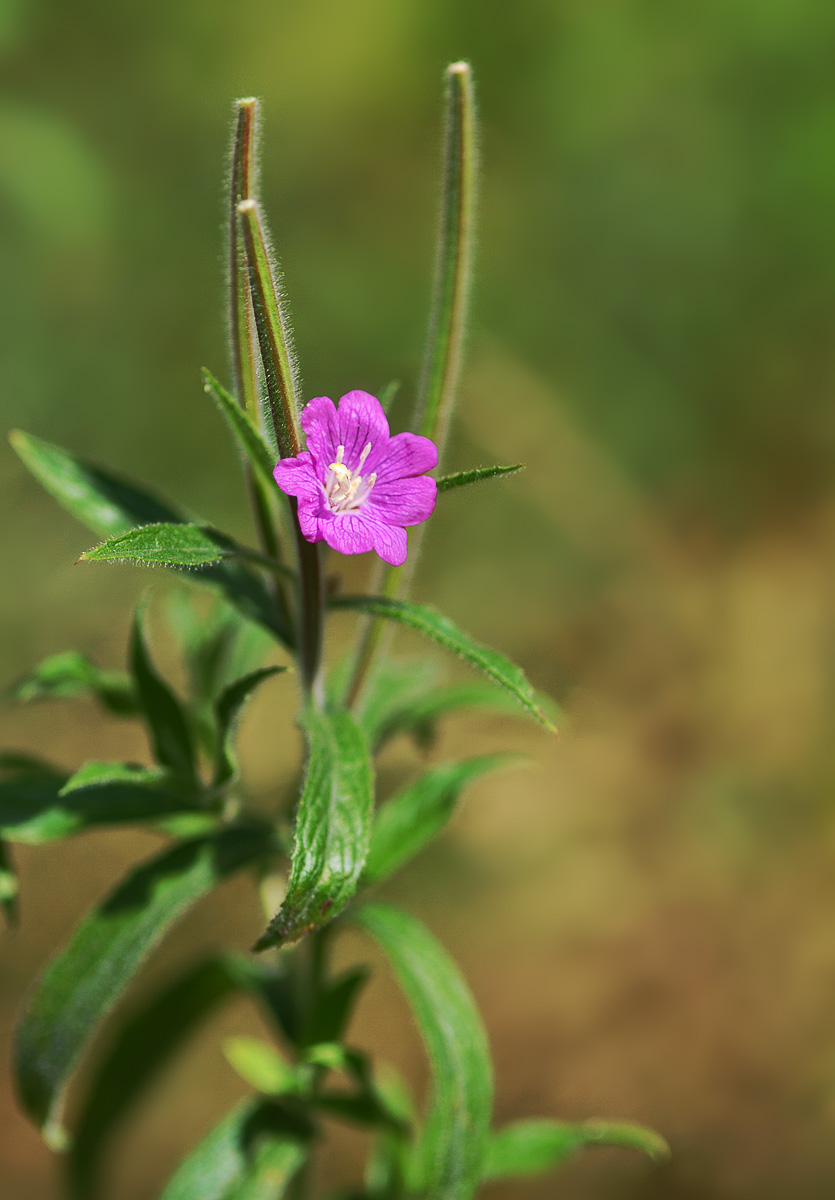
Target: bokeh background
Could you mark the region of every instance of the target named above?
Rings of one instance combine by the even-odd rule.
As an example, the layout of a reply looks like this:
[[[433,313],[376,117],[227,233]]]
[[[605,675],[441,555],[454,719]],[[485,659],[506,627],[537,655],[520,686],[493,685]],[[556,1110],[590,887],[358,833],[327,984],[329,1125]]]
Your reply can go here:
[[[494,1189],[495,1197],[827,1198],[835,1185],[835,824],[833,808],[835,677],[835,10],[829,0],[515,0],[237,0],[0,0],[0,424],[20,427],[151,482],[209,520],[246,533],[238,466],[197,374],[201,365],[224,372],[222,185],[233,96],[263,97],[263,195],[286,273],[307,397],[403,380],[401,423],[413,393],[428,300],[438,187],[440,83],[445,63],[466,56],[475,66],[482,123],[482,193],[475,315],[450,465],[525,460],[525,475],[443,500],[417,588],[475,634],[512,654],[566,709],[559,743],[504,717],[452,720],[432,755],[438,758],[506,745],[531,753],[534,765],[476,785],[450,833],[390,887],[458,956],[484,1011],[498,1065],[498,1116],[625,1117],[652,1123],[674,1143],[674,1165],[658,1172],[625,1151],[588,1153],[558,1178]],[[3,504],[0,644],[5,682],[45,655],[78,645],[104,665],[120,665],[133,602],[151,579],[157,599],[171,583],[162,572],[72,566],[92,538],[42,494],[9,449],[0,452]],[[0,946],[0,1031],[5,1044],[24,989],[83,912],[156,843],[149,834],[102,834],[20,854],[23,922]],[[244,1005],[228,1008],[169,1071],[113,1148],[108,1200],[150,1199],[180,1156],[241,1093],[216,1039],[258,1026]],[[145,757],[136,733],[85,706],[3,711],[4,745],[43,752],[73,767],[88,757]],[[188,918],[150,963],[122,1012],[200,947],[249,944],[260,922],[250,885],[237,880]],[[60,1173],[14,1105],[5,1069],[0,1087],[0,1191],[5,1200],[60,1200]],[[250,785],[267,800],[290,775],[297,750],[289,682],[255,704],[244,733]],[[382,1048],[420,1085],[425,1066],[407,1011],[384,971],[357,1013],[355,1040]],[[325,1157],[324,1182],[356,1180],[362,1140],[336,1136]],[[387,757],[384,782],[407,777],[420,756],[399,742]],[[346,940],[341,957],[376,959],[363,942]],[[157,652],[177,671],[160,633]]]

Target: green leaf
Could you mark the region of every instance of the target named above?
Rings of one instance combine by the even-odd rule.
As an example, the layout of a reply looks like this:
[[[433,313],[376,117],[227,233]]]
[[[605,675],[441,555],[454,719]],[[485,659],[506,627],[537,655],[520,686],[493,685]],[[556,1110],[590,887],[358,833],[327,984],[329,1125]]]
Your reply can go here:
[[[191,734],[183,707],[173,692],[154,669],[145,643],[142,613],[140,608],[136,614],[131,641],[130,656],[131,671],[140,705],[147,720],[153,753],[157,762],[183,774],[186,778],[195,779],[195,757]]]
[[[665,1161],[670,1153],[667,1143],[657,1134],[643,1127],[629,1123],[589,1121],[577,1124],[541,1119],[517,1121],[491,1135],[482,1178],[487,1181],[541,1174],[561,1165],[577,1151],[589,1145],[625,1146],[643,1151],[655,1162]]]
[[[411,1147],[409,1133],[415,1122],[414,1104],[408,1088],[400,1076],[390,1065],[384,1064],[377,1077],[377,1090],[390,1113],[400,1121],[400,1127],[381,1128],[375,1136],[366,1166],[364,1183],[368,1195],[382,1200],[394,1200],[406,1195]]]
[[[384,1094],[377,1087],[368,1055],[333,1042],[309,1046],[305,1053],[305,1062],[323,1070],[343,1073],[356,1085],[353,1092],[323,1090],[320,1086],[314,1087],[311,1102],[314,1106],[340,1119],[365,1126],[386,1126],[404,1133],[404,1122],[401,1113],[390,1107]]]
[[[3,910],[7,925],[12,927],[17,923],[18,915],[18,905],[19,881],[15,870],[10,848],[5,842],[0,841],[0,906]]]
[[[356,715],[369,740],[372,747],[376,747],[385,735],[391,714],[408,708],[438,684],[442,674],[436,661],[426,658],[403,660],[393,660],[385,658],[377,662],[362,691]],[[334,681],[334,691],[339,695],[343,694],[345,681],[337,677]]]
[[[233,957],[202,960],[157,995],[122,1026],[103,1061],[98,1064],[78,1121],[68,1164],[72,1194],[80,1200],[87,1200],[95,1194],[95,1180],[102,1148],[110,1133],[184,1041],[215,1008],[240,987],[240,979]]]
[[[510,465],[499,465],[472,469],[437,478],[437,487],[439,493],[475,483],[484,480],[518,472],[524,469],[525,464],[519,463]]]
[[[137,528],[110,538],[98,546],[82,553],[77,561],[134,562],[175,566],[197,566],[218,562],[235,554],[236,550],[233,542],[208,527],[182,523],[158,523]]]
[[[372,884],[385,879],[416,854],[443,829],[454,811],[462,791],[485,772],[513,763],[514,755],[493,755],[472,758],[459,763],[444,764],[428,771],[418,780],[382,805],[377,812],[372,831],[371,843],[362,882]]]
[[[409,1002],[431,1062],[433,1082],[427,1123],[417,1152],[413,1190],[426,1194],[427,1200],[465,1200],[473,1194],[480,1180],[492,1109],[493,1082],[489,1048],[482,1022],[469,989],[443,948],[420,923],[403,912],[390,906],[376,904],[363,906],[354,919],[378,941],[389,958]]]
[[[101,905],[80,923],[66,949],[48,966],[24,1010],[15,1045],[15,1065],[21,1104],[53,1146],[61,1141],[58,1110],[64,1086],[89,1038],[120,996],[146,958],[174,921],[231,873],[266,856],[273,849],[265,829],[253,827],[229,827],[222,832],[173,846],[132,872]]]
[[[378,745],[398,732],[409,732],[421,747],[431,746],[437,720],[445,715],[467,709],[487,709],[520,716],[517,701],[506,692],[485,681],[476,680],[464,683],[445,685],[429,689],[411,699],[406,698],[402,703],[394,701],[387,711],[380,711],[373,744]]]
[[[535,693],[521,669],[500,653],[478,643],[465,634],[449,619],[428,606],[381,596],[346,595],[332,597],[330,607],[363,611],[391,619],[424,634],[458,655],[472,666],[481,670],[512,695],[533,716],[550,731],[556,733],[555,728],[539,706]]]
[[[262,481],[272,493],[277,487],[273,474],[277,459],[276,455],[266,443],[261,433],[253,423],[248,414],[211,374],[208,370],[203,368],[204,390],[214,399],[227,422],[241,449],[259,475]]]
[[[69,836],[88,828],[133,823],[155,823],[174,816],[194,811],[199,797],[168,772],[125,764],[92,762],[87,764],[72,776],[43,764],[9,770],[0,777],[0,836],[14,843],[37,845]]]
[[[121,476],[77,458],[57,446],[17,430],[9,434],[9,440],[20,458],[45,489],[74,517],[101,536],[108,537],[124,532],[138,525],[179,520],[179,516],[165,503]]]
[[[337,1042],[342,1038],[359,994],[370,976],[366,968],[355,968],[327,981],[318,989],[311,1005],[307,1008],[300,1041],[303,1046]]]
[[[597,1145],[616,1146],[635,1149],[645,1154],[653,1161],[658,1163],[666,1161],[671,1157],[671,1150],[665,1139],[656,1132],[645,1127],[631,1122],[617,1122],[598,1119],[584,1121],[581,1127],[587,1145]]]
[[[273,1046],[262,1039],[250,1037],[232,1037],[223,1042],[223,1053],[232,1068],[248,1083],[259,1092],[268,1095],[280,1095],[297,1091],[299,1082],[295,1068],[283,1058]]]
[[[278,1200],[305,1158],[304,1138],[310,1133],[276,1101],[250,1100],[238,1106],[216,1125],[179,1168],[163,1190],[160,1200]]]
[[[349,712],[336,710],[328,713],[308,709],[302,720],[309,748],[306,779],[298,808],[290,880],[282,907],[254,947],[256,951],[295,940],[335,918],[355,892],[368,850],[373,810],[373,770],[366,738]]]
[[[285,667],[273,666],[259,669],[237,680],[224,689],[215,704],[215,717],[218,734],[217,741],[217,751],[214,781],[216,787],[226,786],[237,774],[237,761],[234,753],[233,740],[243,709],[257,687],[266,679],[285,670]]]
[[[188,523],[184,514],[121,476],[79,459],[58,447],[19,431],[10,434],[11,444],[25,464],[43,486],[68,512],[98,535],[107,538],[126,533],[137,527],[160,523]],[[293,632],[281,619],[272,596],[263,579],[236,560],[187,569],[191,580],[220,588],[244,616],[262,625],[287,646],[293,646]]]
[[[69,1161],[69,1175],[76,1200],[89,1200],[94,1195],[100,1157],[109,1136],[183,1044],[219,1005],[232,995],[243,991],[260,1000],[269,1016],[276,1019],[284,1001],[285,979],[281,972],[242,955],[226,954],[200,961],[170,983],[124,1022],[95,1071],[79,1118]],[[279,1028],[284,1028],[279,1016]]]
[[[100,669],[81,653],[68,651],[49,657],[28,673],[14,685],[13,692],[16,699],[26,702],[89,695],[97,699],[104,709],[116,715],[135,715],[137,707],[129,676],[124,671]]]

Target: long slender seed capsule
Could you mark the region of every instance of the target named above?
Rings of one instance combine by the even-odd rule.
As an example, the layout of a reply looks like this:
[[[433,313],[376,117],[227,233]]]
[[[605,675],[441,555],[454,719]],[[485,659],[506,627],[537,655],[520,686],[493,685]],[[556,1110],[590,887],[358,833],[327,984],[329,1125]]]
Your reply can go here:
[[[261,360],[267,391],[272,426],[280,458],[296,457],[304,446],[296,398],[296,374],[288,322],[280,301],[275,273],[269,256],[256,201],[250,198],[239,202],[238,208],[249,273],[250,288]],[[299,572],[298,621],[298,649],[300,673],[305,692],[315,694],[321,654],[324,613],[324,587],[319,546],[304,539],[298,521],[296,499],[289,497],[288,504],[292,514]]]
[[[452,63],[446,70],[446,124],[440,229],[431,312],[413,425],[413,430],[433,439],[442,457],[454,404],[464,345],[474,250],[477,166],[475,102],[471,68],[467,62]],[[365,618],[359,633],[354,663],[346,693],[346,702],[352,706],[358,699],[373,663],[392,633],[380,618]],[[370,591],[393,598],[404,597],[411,586],[426,527],[421,525],[412,535],[409,557],[403,567],[386,567],[380,563],[372,576]]]
[[[456,62],[446,69],[446,125],[441,222],[435,273],[434,292],[414,422],[414,430],[430,437],[442,452],[455,398],[466,328],[474,246],[476,163],[475,111],[471,68],[467,62]]]
[[[257,178],[257,139],[258,107],[256,98],[238,100],[230,177],[229,244],[229,314],[232,369],[236,399],[255,423],[260,425],[260,415],[256,336],[253,307],[250,296],[248,264],[237,210],[239,202],[255,197]],[[247,461],[244,465],[246,485],[259,542],[266,557],[280,561],[281,551],[268,495],[262,482],[254,474]],[[284,586],[279,573],[275,573],[272,584],[276,604],[288,626],[291,622]]]
[[[254,315],[266,384],[274,435],[281,457],[295,457],[303,447],[296,395],[296,374],[288,322],[283,311],[276,280],[267,247],[256,201],[250,197],[237,205],[246,253]]]
[[[255,197],[257,152],[257,101],[252,98],[237,101],[237,115],[233,148],[230,187],[229,244],[230,325],[235,393],[240,404],[246,408],[254,421],[258,420],[258,387],[254,317],[249,294],[247,261],[237,211],[238,203]]]

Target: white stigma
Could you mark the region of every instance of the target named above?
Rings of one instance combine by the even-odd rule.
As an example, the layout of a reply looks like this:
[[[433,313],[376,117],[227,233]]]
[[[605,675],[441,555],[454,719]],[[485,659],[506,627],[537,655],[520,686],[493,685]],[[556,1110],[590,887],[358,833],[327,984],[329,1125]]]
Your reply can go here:
[[[372,473],[366,481],[360,473],[371,450],[370,442],[364,446],[354,472],[344,464],[345,445],[338,445],[335,461],[329,464],[329,473],[324,486],[329,506],[334,513],[350,513],[358,511],[364,504],[376,481],[376,473]]]

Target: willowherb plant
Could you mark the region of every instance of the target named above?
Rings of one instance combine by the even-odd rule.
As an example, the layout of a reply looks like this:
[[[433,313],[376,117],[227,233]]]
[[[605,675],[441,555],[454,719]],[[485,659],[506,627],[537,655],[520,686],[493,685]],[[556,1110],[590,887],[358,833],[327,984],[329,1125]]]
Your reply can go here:
[[[90,761],[73,773],[23,755],[5,754],[0,762],[0,899],[12,917],[18,888],[8,846],[40,844],[97,827],[139,823],[167,837],[165,849],[140,865],[79,925],[66,948],[50,963],[28,999],[16,1034],[14,1065],[20,1102],[51,1148],[65,1153],[69,1194],[76,1200],[100,1195],[100,1161],[109,1136],[153,1078],[210,1011],[236,992],[251,995],[274,1029],[275,1042],[233,1038],[223,1052],[253,1091],[208,1134],[167,1183],[161,1200],[239,1200],[309,1194],[320,1120],[327,1115],[374,1131],[362,1197],[466,1200],[484,1181],[549,1171],[584,1145],[631,1145],[658,1159],[667,1153],[662,1138],[633,1124],[525,1120],[491,1132],[492,1072],[487,1038],[468,988],[444,949],[414,917],[368,895],[442,831],[467,784],[506,760],[494,754],[436,766],[375,808],[374,756],[388,737],[406,731],[422,742],[445,713],[511,701],[550,730],[542,704],[519,668],[407,594],[423,531],[441,493],[520,469],[519,465],[483,467],[434,479],[453,405],[466,317],[475,188],[474,112],[470,69],[460,62],[447,70],[444,182],[434,298],[413,430],[391,435],[385,410],[394,388],[377,398],[355,389],[335,404],[320,396],[301,408],[289,329],[255,191],[255,100],[238,102],[230,178],[229,287],[232,393],[205,372],[205,387],[225,417],[242,459],[258,545],[248,547],[120,477],[20,431],[11,440],[22,460],[54,498],[103,540],[81,559],[166,565],[219,597],[209,619],[191,610],[178,621],[190,683],[188,701],[176,694],[150,661],[141,606],[132,631],[128,671],[103,670],[73,651],[48,658],[16,686],[19,700],[90,695],[111,713],[145,723],[155,766]],[[68,1081],[102,1020],[115,1008],[150,952],[182,914],[234,871],[253,872],[268,896],[286,876],[279,912],[270,911],[252,956],[230,951],[192,963],[117,1029],[90,1079],[73,1131],[65,1131],[60,1111]],[[346,922],[355,923],[382,947],[411,1006],[429,1058],[433,1082],[421,1115],[402,1083],[344,1040],[351,1012],[368,974],[361,966],[334,976],[329,967],[329,944]],[[265,818],[249,805],[234,746],[237,721],[252,692],[282,668],[257,665],[273,641],[297,667],[306,758],[296,810]],[[383,631],[391,621],[412,628],[461,657],[488,678],[468,685],[439,684],[422,663],[391,660]],[[380,558],[369,594],[345,595],[324,586],[322,543],[342,555],[374,551]],[[332,608],[360,615],[348,655],[326,672],[321,663],[323,623]]]

